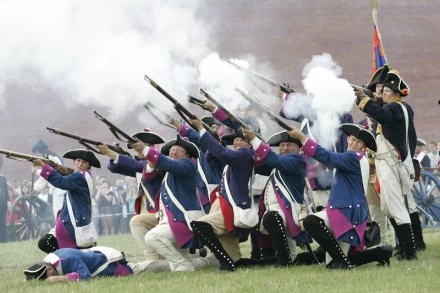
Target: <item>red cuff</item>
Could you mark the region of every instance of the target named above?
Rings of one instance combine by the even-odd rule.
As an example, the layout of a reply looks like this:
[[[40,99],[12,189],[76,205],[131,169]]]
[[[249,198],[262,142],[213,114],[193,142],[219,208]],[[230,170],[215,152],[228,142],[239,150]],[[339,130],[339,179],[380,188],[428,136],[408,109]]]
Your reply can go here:
[[[303,153],[309,156],[314,156],[318,144],[315,141],[310,138],[308,138],[302,148]]]

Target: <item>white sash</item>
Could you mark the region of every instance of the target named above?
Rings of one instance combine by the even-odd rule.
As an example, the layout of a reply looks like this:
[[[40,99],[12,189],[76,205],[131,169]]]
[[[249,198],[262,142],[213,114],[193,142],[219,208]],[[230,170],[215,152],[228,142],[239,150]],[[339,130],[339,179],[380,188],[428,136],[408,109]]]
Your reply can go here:
[[[90,223],[86,225],[81,227],[77,227],[76,222],[74,215],[72,206],[70,200],[70,191],[67,192],[66,197],[66,201],[71,222],[72,226],[73,226],[76,240],[77,247],[85,247],[94,245],[97,241],[98,235],[94,225],[92,222],[92,208],[93,204],[92,203],[92,199],[91,195],[93,191],[93,179],[87,171],[84,171],[84,177],[87,183],[89,191],[90,201],[90,207],[91,211],[90,218]]]

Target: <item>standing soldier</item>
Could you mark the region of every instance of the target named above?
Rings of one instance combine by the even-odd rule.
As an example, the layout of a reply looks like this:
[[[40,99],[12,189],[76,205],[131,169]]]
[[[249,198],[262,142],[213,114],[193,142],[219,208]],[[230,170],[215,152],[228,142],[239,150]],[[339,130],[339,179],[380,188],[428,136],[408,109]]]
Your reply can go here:
[[[375,152],[369,149],[366,152],[366,153],[370,167],[370,171],[369,182],[366,195],[367,195],[367,201],[369,209],[369,213],[370,219],[378,224],[380,228],[380,237],[382,245],[388,245],[388,219],[381,210],[380,205],[379,185],[377,183],[377,178],[375,162]],[[366,88],[373,92],[374,98],[374,102],[381,107],[383,105],[382,92],[382,86],[386,79],[389,69],[387,65],[385,65],[379,69],[374,73]],[[365,113],[365,117],[359,124],[363,125],[366,129],[370,131],[375,135],[378,123]]]
[[[395,229],[397,237],[402,249],[398,255],[399,260],[405,259],[410,260],[417,259],[416,245],[421,249],[425,249],[420,220],[411,190],[415,178],[415,174],[412,159],[414,155],[417,137],[413,121],[414,114],[412,108],[402,99],[409,94],[409,88],[396,70],[390,70],[383,85],[383,101],[385,105],[382,107],[373,102],[363,91],[356,91],[357,98],[356,102],[361,110],[377,121],[379,125],[376,132],[377,146],[377,151],[375,159],[377,176],[380,184],[381,202],[381,209],[389,218]]]

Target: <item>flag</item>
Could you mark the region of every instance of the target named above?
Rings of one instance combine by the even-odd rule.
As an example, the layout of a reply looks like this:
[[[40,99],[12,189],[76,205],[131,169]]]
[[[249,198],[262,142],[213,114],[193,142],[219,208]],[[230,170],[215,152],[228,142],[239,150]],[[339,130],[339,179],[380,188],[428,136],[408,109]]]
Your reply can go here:
[[[374,7],[373,12],[374,29],[373,36],[373,73],[377,71],[377,69],[381,67],[386,64],[387,64],[387,62],[385,54],[383,47],[380,33],[377,24],[377,9],[375,8]]]

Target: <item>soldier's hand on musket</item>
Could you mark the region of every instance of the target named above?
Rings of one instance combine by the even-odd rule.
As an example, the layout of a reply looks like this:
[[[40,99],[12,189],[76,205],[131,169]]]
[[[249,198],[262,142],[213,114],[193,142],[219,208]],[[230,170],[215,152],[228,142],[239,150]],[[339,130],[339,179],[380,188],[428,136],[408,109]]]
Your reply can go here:
[[[307,138],[299,129],[292,127],[292,130],[287,131],[288,134],[292,137],[300,140],[302,144],[304,144]]]
[[[354,90],[356,97],[356,105],[359,105],[360,101],[365,97],[367,97],[367,95],[363,90],[359,88],[355,88]]]
[[[101,143],[97,145],[96,144],[96,149],[98,150],[100,154],[106,155],[108,154],[110,150],[106,144],[102,143]]]
[[[247,125],[245,129],[244,127],[242,130],[243,135],[248,141],[252,141],[256,136],[254,129],[249,125]]]
[[[116,160],[118,154],[114,151],[110,149],[109,149],[107,145],[103,143],[99,143],[101,144],[96,145],[96,150],[97,148],[98,152],[109,157],[114,160]]]
[[[194,127],[195,128],[199,131],[203,129],[204,128],[201,120],[196,116],[195,115],[195,119],[190,119],[190,122]]]
[[[41,168],[46,164],[40,159],[36,159],[32,161],[33,165],[36,167],[41,167]]]
[[[167,116],[167,119],[168,123],[169,123],[178,129],[181,127],[181,123],[175,119],[175,118],[171,116]]]
[[[137,141],[137,142],[131,145],[134,151],[135,150],[138,154],[142,154],[144,149],[145,149],[146,145],[141,141]]]
[[[216,105],[210,101],[206,99],[205,99],[203,104],[200,105],[201,108],[202,106],[202,108],[211,112],[214,112],[216,108]]]

